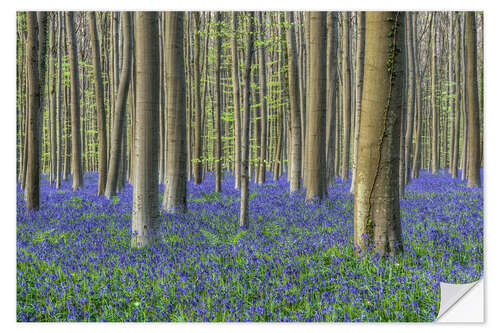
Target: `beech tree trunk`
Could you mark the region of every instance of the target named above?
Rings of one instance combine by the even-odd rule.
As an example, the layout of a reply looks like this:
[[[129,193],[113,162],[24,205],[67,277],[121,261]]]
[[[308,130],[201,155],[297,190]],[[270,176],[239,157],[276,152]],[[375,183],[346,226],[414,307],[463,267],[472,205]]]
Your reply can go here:
[[[27,153],[26,182],[25,193],[27,210],[39,210],[40,180],[40,161],[39,156],[40,142],[39,129],[40,125],[39,118],[39,113],[42,111],[40,105],[41,94],[40,90],[39,71],[38,40],[39,30],[36,12],[27,11],[27,29],[28,33],[27,48],[27,58],[28,64],[27,68],[28,82],[28,101],[27,138]]]
[[[299,97],[299,88],[298,73],[297,58],[295,38],[293,13],[287,11],[286,16],[286,20],[290,25],[287,31],[287,35],[288,69],[288,79],[289,97],[291,128],[291,132],[290,177],[290,194],[300,189],[301,185],[301,170],[302,158],[301,123]]]
[[[184,213],[186,210],[186,158],[187,154],[186,149],[186,103],[185,98],[186,94],[185,87],[186,83],[184,69],[184,51],[183,36],[184,12],[176,12],[170,11],[165,13],[166,26],[165,35],[165,55],[166,85],[167,89],[166,94],[166,110],[168,117],[168,124],[167,135],[168,139],[167,156],[167,172],[165,188],[165,193],[163,199],[163,208],[169,212]]]
[[[105,197],[110,198],[116,195],[118,188],[120,165],[122,162],[123,136],[124,126],[126,126],[126,105],[129,89],[132,53],[131,20],[129,12],[122,12],[124,32],[123,35],[124,39],[122,72],[120,74],[118,91],[115,102],[115,109],[113,113],[113,127],[111,135],[111,149],[109,166],[105,192]],[[156,24],[158,23],[156,16]]]
[[[254,27],[253,25],[254,13],[250,12],[248,16],[247,25],[247,32],[243,71],[243,108],[242,131],[241,170],[241,182],[240,213],[239,226],[245,229],[249,227],[248,213],[249,179],[248,171],[249,167],[249,129],[250,121],[249,117],[250,113],[250,105],[249,101],[250,97],[250,80],[251,60],[254,52],[253,41],[253,35]]]
[[[326,12],[310,12],[310,70],[308,84],[309,84],[307,100],[307,121],[306,144],[306,195],[305,200],[308,201],[316,198],[320,200],[324,198],[326,192],[324,187],[326,186],[325,177],[325,155],[324,151],[325,133],[326,107],[326,46],[324,42],[326,39]]]
[[[100,53],[99,42],[95,17],[95,12],[89,12],[88,15],[91,39],[93,55],[92,59],[95,77],[95,87],[96,103],[97,121],[99,140],[98,138],[99,146],[99,162],[98,195],[103,195],[105,189],[107,174],[107,148],[106,125],[106,117],[104,103],[104,93],[102,79]]]
[[[143,247],[151,243],[159,237],[160,220],[158,186],[158,151],[159,89],[159,54],[158,17],[156,12],[135,12],[135,33],[134,40],[137,72],[136,99],[136,117],[134,159],[134,181],[133,196],[132,229],[133,236],[131,242],[132,247]]]
[[[469,11],[465,13],[465,40],[466,50],[465,57],[467,72],[466,80],[467,90],[468,120],[468,155],[467,157],[468,161],[467,176],[468,180],[467,187],[481,187],[480,170],[480,135],[479,112],[479,101],[477,85],[477,38],[475,12]]]
[[[343,136],[342,159],[342,166],[341,175],[342,181],[346,181],[348,177],[350,157],[350,142],[351,120],[351,87],[350,60],[349,15],[348,11],[343,13],[342,32],[342,80],[343,94],[342,98],[343,102]]]
[[[361,104],[362,98],[361,98],[363,83],[364,58],[365,18],[365,12],[357,12],[357,39],[356,46],[357,44],[356,57],[356,102],[354,135],[353,160],[352,179],[350,191],[352,193],[354,193],[354,187],[356,176],[356,171],[358,154],[359,132],[359,126],[361,111]]]
[[[83,188],[83,176],[81,150],[80,116],[80,93],[79,84],[78,61],[77,43],[74,29],[73,12],[67,12],[66,15],[67,40],[69,44],[70,73],[71,77],[71,170],[73,179],[72,188],[74,190]]]
[[[360,124],[359,155],[355,188],[354,227],[354,245],[362,250],[368,250],[372,247],[379,253],[394,255],[401,250],[401,230],[399,204],[398,177],[393,176],[398,174],[399,165],[400,123],[403,85],[403,55],[401,51],[404,46],[404,13],[396,12],[366,12],[366,30],[365,69],[361,120]]]

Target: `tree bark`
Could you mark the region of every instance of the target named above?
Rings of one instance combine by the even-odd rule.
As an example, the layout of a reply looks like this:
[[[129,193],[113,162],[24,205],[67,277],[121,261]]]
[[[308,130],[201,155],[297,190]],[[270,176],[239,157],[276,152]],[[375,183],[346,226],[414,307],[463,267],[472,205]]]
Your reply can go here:
[[[39,151],[40,147],[39,126],[39,113],[42,111],[40,107],[41,92],[40,91],[39,70],[38,41],[39,29],[36,14],[36,12],[29,11],[27,14],[27,28],[28,32],[27,49],[27,55],[28,65],[27,69],[28,81],[28,104],[29,102],[27,125],[27,158],[26,185],[25,189],[26,203],[28,210],[39,210],[40,180],[40,168]]]
[[[110,198],[116,194],[118,189],[119,174],[119,170],[122,157],[123,141],[123,129],[126,124],[125,120],[126,116],[126,104],[129,88],[131,69],[132,48],[131,25],[130,12],[122,12],[123,17],[124,35],[123,65],[119,80],[120,82],[115,102],[115,109],[113,113],[113,127],[111,135],[111,149],[109,166],[105,192],[105,197]],[[157,23],[157,15],[156,17],[156,25]]]
[[[81,151],[80,116],[80,94],[79,83],[77,43],[74,29],[73,12],[67,12],[66,15],[67,40],[69,44],[70,73],[71,77],[71,148],[71,169],[73,180],[72,189],[75,190],[83,188],[83,176]]]
[[[249,117],[250,111],[249,103],[250,95],[250,80],[251,60],[254,52],[253,41],[253,35],[254,27],[253,25],[254,13],[250,12],[248,16],[247,27],[248,25],[247,32],[243,70],[243,108],[242,131],[241,172],[241,182],[240,213],[239,226],[245,229],[249,227],[248,211],[249,201],[248,203],[249,189],[249,176],[248,172],[249,166],[249,162],[248,158],[249,154],[249,129],[250,121]]]
[[[350,189],[351,193],[354,193],[354,187],[356,176],[356,171],[358,154],[359,132],[359,126],[361,110],[362,92],[363,82],[364,58],[365,18],[365,12],[357,12],[357,37],[356,48],[357,46],[356,55],[356,101],[355,120],[353,150],[353,167],[351,187]]]
[[[466,80],[467,90],[468,118],[468,157],[467,155],[468,163],[467,176],[468,180],[467,187],[481,187],[480,170],[480,135],[479,112],[479,101],[477,85],[477,39],[475,13],[468,10],[465,14],[465,25],[466,51],[465,56],[467,72]]]
[[[308,84],[309,84],[307,100],[307,121],[306,144],[306,195],[305,200],[309,201],[317,198],[323,200],[325,193],[325,171],[324,167],[325,163],[324,145],[325,141],[326,99],[326,46],[324,42],[326,39],[326,12],[311,12],[310,17],[311,22],[310,31],[310,70]]]
[[[101,63],[99,43],[95,16],[95,12],[89,12],[88,15],[91,39],[93,55],[93,65],[95,77],[95,87],[96,103],[97,121],[99,140],[98,138],[99,150],[98,195],[103,195],[105,189],[107,174],[107,149],[106,126],[106,118],[104,104],[104,93],[102,80]]]
[[[350,40],[349,36],[350,32],[349,25],[349,16],[348,12],[343,12],[342,33],[342,80],[343,94],[342,98],[343,102],[343,136],[342,159],[342,166],[341,175],[342,181],[346,181],[349,175],[350,149],[351,112],[351,90],[350,57]]]
[[[399,164],[400,124],[403,81],[403,55],[400,50],[404,48],[404,13],[396,12],[366,12],[366,29],[365,70],[359,144],[359,155],[355,188],[354,227],[354,245],[362,250],[368,250],[373,246],[379,253],[394,255],[401,250],[401,233],[398,186],[398,172]]]
[[[160,220],[158,186],[158,151],[157,146],[158,142],[159,94],[159,54],[158,19],[157,12],[135,12],[135,33],[134,40],[137,70],[136,103],[136,118],[134,158],[134,164],[141,167],[134,167],[134,178],[132,224],[132,230],[133,236],[131,242],[132,247],[143,247],[151,243],[159,237]]]
[[[163,207],[169,212],[184,213],[186,209],[186,129],[185,81],[184,64],[183,35],[184,12],[176,12],[170,11],[165,13],[166,26],[165,35],[165,54],[166,85],[167,89],[166,94],[166,110],[168,117],[168,124],[167,135],[168,139],[167,156],[167,174],[165,188],[165,193],[163,199]]]

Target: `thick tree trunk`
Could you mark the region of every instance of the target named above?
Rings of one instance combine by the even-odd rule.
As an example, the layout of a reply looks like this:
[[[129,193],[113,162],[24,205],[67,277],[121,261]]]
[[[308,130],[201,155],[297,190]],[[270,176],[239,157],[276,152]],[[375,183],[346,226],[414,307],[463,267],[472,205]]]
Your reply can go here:
[[[397,177],[399,165],[400,123],[403,83],[403,55],[400,51],[404,46],[404,13],[392,12],[366,12],[366,32],[365,67],[361,122],[360,127],[359,155],[355,188],[354,227],[354,245],[365,251],[373,245],[375,250],[383,254],[393,255],[401,250],[401,230],[399,206],[398,181]]]
[[[39,129],[40,125],[39,118],[39,113],[41,112],[40,101],[41,97],[39,75],[39,70],[38,41],[39,29],[36,12],[30,12],[27,12],[27,28],[28,32],[27,49],[27,55],[28,65],[27,69],[28,81],[28,89],[29,93],[28,98],[29,107],[28,111],[27,128],[27,163],[25,195],[27,208],[30,210],[39,210],[40,178],[40,163],[39,154],[40,144]]]
[[[55,64],[55,17],[51,21],[50,37],[49,58],[49,77],[50,111],[49,115],[50,125],[49,127],[50,131],[50,147],[49,145],[50,153],[50,184],[54,183],[56,176],[56,87]]]
[[[122,71],[120,74],[120,82],[117,96],[115,102],[115,109],[113,113],[114,117],[113,122],[113,127],[111,135],[111,149],[109,166],[105,192],[105,195],[108,199],[117,194],[118,186],[120,165],[122,161],[123,137],[123,130],[126,125],[126,104],[129,88],[131,70],[132,46],[130,12],[122,12],[124,25],[124,46]],[[156,24],[158,23],[156,16]]]
[[[107,149],[106,126],[106,119],[104,103],[104,93],[102,79],[100,53],[99,42],[95,17],[95,12],[89,12],[88,14],[93,56],[93,63],[95,78],[96,111],[97,113],[97,122],[99,137],[98,141],[99,143],[99,162],[98,195],[103,195],[105,189],[107,174]]]
[[[249,204],[248,200],[249,192],[249,176],[248,172],[249,162],[248,158],[249,154],[249,129],[250,121],[249,117],[250,111],[250,105],[249,101],[250,97],[250,80],[251,60],[254,52],[253,41],[253,35],[254,27],[253,25],[254,13],[250,11],[247,23],[248,26],[247,31],[243,71],[243,108],[242,131],[241,169],[241,181],[240,214],[239,225],[243,228],[248,228],[249,226],[248,208]]]
[[[156,12],[135,12],[135,34],[134,38],[137,72],[137,99],[134,158],[134,164],[141,167],[134,167],[134,178],[132,224],[132,230],[133,236],[131,242],[133,247],[142,247],[151,243],[159,237],[160,220],[158,187],[158,150],[159,86],[159,58],[158,17]]]
[[[467,72],[466,81],[467,89],[468,119],[469,130],[467,139],[468,145],[468,153],[467,157],[468,161],[467,176],[468,180],[467,187],[481,187],[480,170],[480,135],[479,112],[479,101],[477,85],[477,39],[475,13],[468,10],[465,14],[465,38],[466,50],[465,57]]]
[[[166,98],[167,102],[166,106],[166,110],[168,117],[168,125],[167,134],[168,140],[166,169],[167,173],[165,188],[165,193],[163,199],[163,207],[169,212],[184,213],[186,209],[186,129],[185,81],[184,64],[183,35],[184,12],[176,12],[170,11],[165,13],[166,26],[165,35],[165,50],[166,60],[165,64],[166,76]]]
[[[307,103],[306,162],[306,195],[305,200],[308,201],[317,198],[322,200],[326,192],[324,187],[326,186],[325,177],[325,155],[324,151],[325,135],[326,105],[326,46],[324,42],[326,39],[326,12],[311,12],[310,17],[311,22],[310,31],[310,69]]]

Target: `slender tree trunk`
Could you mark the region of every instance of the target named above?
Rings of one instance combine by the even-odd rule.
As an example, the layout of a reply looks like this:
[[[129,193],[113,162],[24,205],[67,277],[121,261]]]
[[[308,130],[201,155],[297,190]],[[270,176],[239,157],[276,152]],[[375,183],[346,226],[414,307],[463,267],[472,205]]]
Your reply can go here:
[[[123,138],[123,130],[126,125],[126,104],[129,88],[131,68],[132,48],[130,13],[128,12],[122,12],[124,23],[124,48],[122,72],[120,74],[118,93],[116,96],[113,124],[111,143],[111,149],[110,160],[105,192],[105,197],[110,198],[115,195],[116,195],[118,188],[120,163],[122,158],[122,150],[123,146],[122,142]],[[157,15],[156,17],[156,25],[157,23]]]
[[[239,226],[245,229],[249,227],[248,211],[249,201],[248,203],[249,189],[249,176],[248,172],[249,162],[248,158],[249,154],[249,129],[250,121],[249,117],[250,111],[250,105],[249,101],[250,97],[250,80],[251,60],[254,52],[253,41],[253,35],[254,27],[253,25],[254,13],[250,11],[247,23],[247,32],[243,70],[243,108],[242,131],[241,172],[241,184],[240,213]]]
[[[350,189],[351,193],[354,193],[354,186],[356,179],[356,171],[358,155],[359,131],[359,122],[360,122],[362,94],[364,62],[365,26],[365,12],[357,12],[357,39],[356,46],[357,44],[356,57],[356,101],[355,120],[353,158],[353,167],[351,187]]]
[[[325,193],[325,156],[324,152],[326,109],[326,46],[324,42],[326,39],[326,12],[311,12],[310,17],[311,22],[310,31],[310,63],[309,84],[307,100],[307,110],[306,155],[306,201],[317,198],[323,200]]]
[[[260,119],[260,138],[256,138],[260,144],[260,151],[258,169],[258,175],[257,184],[263,184],[266,180],[266,149],[267,145],[266,141],[267,137],[267,102],[266,97],[267,93],[266,84],[267,84],[266,77],[266,63],[264,54],[265,44],[261,44],[258,49],[259,71],[259,87]],[[259,33],[261,41],[265,39],[263,22],[262,17],[263,13],[259,12],[258,16],[259,26]]]
[[[465,14],[465,28],[466,48],[465,57],[467,72],[466,80],[467,90],[468,118],[469,129],[467,138],[468,148],[467,162],[468,162],[467,176],[468,180],[467,187],[481,187],[480,170],[480,135],[479,112],[479,101],[477,85],[477,39],[475,13],[468,10]]]
[[[55,18],[51,20],[51,27],[49,36],[50,42],[49,53],[49,83],[50,105],[50,111],[49,115],[50,121],[50,136],[49,134],[50,140],[50,184],[54,184],[56,173],[56,88],[55,65]]]
[[[452,178],[457,178],[458,174],[459,141],[460,137],[460,125],[461,107],[462,109],[461,100],[462,99],[461,92],[461,77],[460,68],[461,58],[460,53],[461,28],[458,11],[455,14],[456,37],[455,54],[455,100],[454,111],[455,115],[454,124],[454,133],[453,131],[454,138],[453,142],[454,146],[453,149],[453,153],[451,165],[451,172]]]
[[[201,184],[203,179],[202,174],[202,151],[203,143],[201,121],[201,112],[200,89],[200,39],[199,35],[200,27],[200,12],[193,12],[194,32],[193,39],[194,37],[194,49],[193,47],[194,55],[193,69],[194,107],[195,111],[194,113],[195,119],[194,138],[193,161],[194,180],[195,184]]]
[[[436,35],[436,15],[434,12],[432,15],[430,31],[431,37],[431,96],[432,118],[431,153],[431,158],[432,174],[436,174],[438,170],[439,166],[439,160],[438,149],[439,141],[438,137],[439,117],[439,113],[437,103],[437,66]]]
[[[82,166],[81,145],[80,122],[80,97],[79,80],[78,65],[77,61],[78,57],[77,44],[74,28],[73,16],[73,12],[67,12],[66,15],[67,39],[69,43],[70,72],[71,76],[71,136],[72,140],[71,147],[71,169],[73,180],[72,189],[75,190],[83,188],[83,173]]]
[[[107,175],[107,149],[106,126],[106,118],[104,104],[104,93],[102,80],[101,65],[99,42],[95,17],[95,12],[89,12],[88,15],[91,39],[93,55],[93,65],[95,77],[96,113],[97,111],[97,122],[99,137],[98,141],[99,143],[99,167],[98,190],[98,195],[103,195],[104,193]]]
[[[412,151],[412,147],[414,126],[415,92],[415,59],[413,43],[413,16],[416,15],[408,11],[406,14],[406,42],[408,53],[408,83],[407,106],[408,109],[407,114],[405,141],[405,154],[404,156],[405,162],[404,185],[408,184],[410,179],[410,162]]]
[[[62,56],[63,48],[62,41],[63,31],[62,27],[63,23],[63,16],[62,12],[58,12],[58,49],[57,53],[58,59],[57,89],[57,131],[56,135],[57,139],[57,152],[56,157],[57,161],[56,166],[56,188],[59,189],[61,184],[62,158],[62,125],[61,121],[62,115]]]
[[[342,181],[346,181],[348,177],[350,157],[350,140],[351,118],[351,87],[350,60],[349,15],[348,11],[343,13],[342,32],[342,70],[343,78],[342,76],[343,94],[343,134],[342,169],[341,175]]]
[[[221,44],[220,29],[221,28],[217,27],[215,45],[215,115],[215,151],[215,171],[216,177],[215,188],[215,192],[221,192],[222,171],[221,166],[222,153],[221,134],[221,99],[220,76]],[[216,27],[220,22],[220,12],[216,11],[215,14],[215,21]]]
[[[234,131],[235,139],[234,144],[235,148],[234,161],[234,166],[235,172],[234,176],[236,189],[240,188],[241,148],[241,129],[239,95],[239,81],[237,44],[238,30],[238,13],[234,10],[232,13],[232,24],[233,36],[231,40],[231,50],[232,62],[231,66],[232,74],[233,101],[234,111]]]
[[[301,126],[299,96],[299,88],[298,71],[295,38],[293,13],[287,11],[286,15],[286,19],[290,26],[287,31],[288,71],[288,80],[289,98],[291,127],[291,147],[290,162],[291,166],[289,178],[290,178],[290,194],[300,189],[301,185],[302,144],[301,137]]]
[[[167,135],[168,139],[167,156],[167,174],[165,188],[165,193],[163,199],[163,207],[169,212],[185,213],[186,208],[186,124],[185,85],[183,35],[184,12],[176,12],[170,11],[165,13],[166,26],[165,35],[165,50],[166,60],[165,64],[166,74],[166,85],[167,89],[166,96],[167,103],[166,110],[168,117],[168,124]]]
[[[366,47],[365,68],[359,148],[355,194],[354,221],[354,244],[364,251],[373,245],[375,250],[383,254],[395,255],[402,249],[398,186],[398,177],[393,177],[398,174],[399,163],[400,123],[403,83],[403,55],[400,51],[404,46],[404,13],[396,12],[366,12]]]
[[[131,243],[133,247],[142,247],[151,243],[159,237],[160,218],[158,187],[158,150],[159,86],[159,52],[158,21],[157,12],[135,12],[135,33],[134,40],[137,70],[136,123],[135,133],[134,164],[141,167],[134,167],[134,178],[132,224],[132,231],[133,235]]]

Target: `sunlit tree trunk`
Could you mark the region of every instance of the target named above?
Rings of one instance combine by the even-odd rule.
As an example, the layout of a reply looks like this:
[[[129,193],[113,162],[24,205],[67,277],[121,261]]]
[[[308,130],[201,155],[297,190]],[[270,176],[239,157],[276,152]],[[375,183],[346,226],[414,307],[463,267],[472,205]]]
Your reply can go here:
[[[453,110],[455,118],[454,121],[454,127],[453,152],[451,164],[451,174],[452,178],[457,178],[458,174],[458,166],[460,130],[461,103],[462,96],[461,95],[461,77],[460,68],[461,58],[460,53],[461,28],[458,11],[457,13],[456,11],[454,21],[455,21],[456,33],[455,37],[456,39],[454,54],[455,58],[455,99],[454,110]]]
[[[349,25],[349,12],[343,12],[342,31],[342,80],[343,94],[342,98],[343,102],[343,136],[342,159],[342,164],[341,177],[343,181],[346,181],[348,177],[350,157],[350,141],[351,119],[351,77],[350,70],[351,72],[350,63],[350,40],[349,36],[350,32]]]

